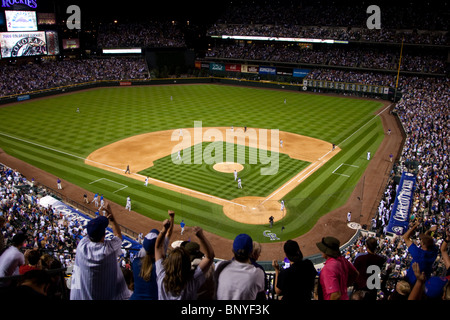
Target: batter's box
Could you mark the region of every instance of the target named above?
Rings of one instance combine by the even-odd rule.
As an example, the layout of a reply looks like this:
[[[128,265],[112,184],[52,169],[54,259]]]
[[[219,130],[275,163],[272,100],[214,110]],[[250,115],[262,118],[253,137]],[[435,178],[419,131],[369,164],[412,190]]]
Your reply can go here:
[[[115,193],[120,191],[128,187],[128,186],[109,179],[104,178],[100,178],[100,179],[90,182],[89,184],[99,183],[101,184],[105,184],[104,180],[105,181],[107,181],[107,185],[110,186],[112,185],[110,184],[115,184],[121,187],[116,190],[112,192]]]
[[[348,164],[342,163],[331,173],[334,174],[335,174],[349,178],[350,176],[353,171],[351,168],[359,168],[359,166]]]

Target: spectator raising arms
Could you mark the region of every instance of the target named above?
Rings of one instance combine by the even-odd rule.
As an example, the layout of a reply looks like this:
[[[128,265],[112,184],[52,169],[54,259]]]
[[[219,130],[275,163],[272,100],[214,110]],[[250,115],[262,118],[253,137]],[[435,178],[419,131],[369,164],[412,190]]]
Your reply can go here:
[[[121,300],[128,299],[130,294],[118,261],[118,257],[122,255],[121,247],[122,245],[122,236],[120,227],[114,216],[108,203],[106,206],[99,209],[105,211],[106,216],[100,216],[89,221],[87,225],[87,230],[88,236],[85,237],[78,243],[71,281],[71,285],[70,300]],[[112,224],[114,236],[110,239],[105,239],[105,233],[110,221]]]
[[[205,281],[205,274],[208,270],[213,262],[214,256],[214,250],[205,236],[202,229],[198,227],[194,227],[194,232],[203,247],[206,249],[205,256],[192,273],[190,256],[189,252],[183,247],[178,247],[171,251],[167,257],[165,255],[163,242],[165,237],[173,222],[167,219],[163,223],[163,228],[156,240],[155,249],[156,270],[159,296],[159,300],[197,300],[198,289],[202,286]]]

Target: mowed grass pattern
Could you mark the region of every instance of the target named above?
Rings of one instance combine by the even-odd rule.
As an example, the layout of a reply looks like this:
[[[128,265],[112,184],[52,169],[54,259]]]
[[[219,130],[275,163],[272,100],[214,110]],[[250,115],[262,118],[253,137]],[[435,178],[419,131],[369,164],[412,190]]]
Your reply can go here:
[[[262,164],[266,161],[259,158],[259,149],[244,146],[244,151],[240,151],[236,144],[218,142],[211,148],[212,152],[204,149],[213,144],[203,141],[200,155],[196,153],[194,147],[183,150],[181,156],[185,153],[190,153],[190,159],[186,158],[182,163],[176,164],[176,154],[167,156],[154,162],[153,166],[138,173],[146,176],[205,193],[221,198],[231,200],[239,197],[250,196],[265,197],[280,187],[288,180],[307,167],[309,162],[293,159],[285,154],[262,151],[267,158],[273,159],[274,163]],[[208,156],[215,157],[220,147],[223,163],[227,158],[227,153],[237,164],[240,155],[244,155],[243,170],[238,173],[238,177],[241,178],[242,188],[238,188],[238,184],[234,179],[234,173],[217,172],[208,161],[204,161]],[[273,175],[262,175],[260,170],[270,168],[274,169]]]
[[[216,85],[172,85],[132,87],[101,88],[25,102],[0,108],[0,147],[8,153],[93,192],[103,193],[106,199],[125,205],[127,195],[131,196],[133,210],[157,220],[165,219],[169,208],[177,211],[176,223],[184,219],[188,226],[199,225],[212,232],[231,239],[240,232],[248,232],[256,241],[265,242],[270,240],[262,235],[267,225],[256,226],[237,223],[224,216],[221,206],[153,186],[145,187],[142,182],[86,165],[83,159],[96,149],[127,137],[154,131],[192,127],[195,121],[202,121],[203,127],[221,127],[226,126],[277,129],[321,139],[339,145],[342,151],[290,193],[285,199],[288,213],[282,221],[276,223],[273,230],[280,235],[281,225],[286,227],[281,240],[300,235],[310,229],[321,215],[343,204],[362,175],[368,163],[365,159],[368,149],[374,154],[384,136],[380,119],[373,114],[382,104],[376,101],[253,88]],[[347,177],[331,173],[342,163],[359,166]],[[104,178],[128,186],[117,193],[117,184],[105,185],[92,182]],[[289,168],[280,166],[282,174]],[[273,186],[282,181],[272,181]]]

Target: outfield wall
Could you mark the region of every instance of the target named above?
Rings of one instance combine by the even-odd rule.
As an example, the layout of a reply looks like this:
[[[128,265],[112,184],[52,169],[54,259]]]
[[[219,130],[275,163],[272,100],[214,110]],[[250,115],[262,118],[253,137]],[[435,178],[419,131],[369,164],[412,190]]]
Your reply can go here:
[[[277,89],[304,92],[315,92],[340,94],[352,92],[363,94],[370,94],[361,90],[361,92],[357,91],[347,90],[344,88],[354,88],[338,85],[341,83],[326,81],[314,81],[314,85],[297,84],[259,80],[252,80],[231,78],[213,77],[198,77],[196,78],[172,78],[148,80],[128,80],[114,81],[106,80],[76,84],[72,85],[40,90],[22,94],[0,97],[0,105],[60,94],[88,89],[103,87],[147,85],[165,85],[188,84],[222,84],[240,86],[246,86],[273,89]],[[391,96],[390,91],[377,92],[378,93],[371,92],[369,97],[375,97],[390,101]],[[360,85],[353,84],[355,88]]]

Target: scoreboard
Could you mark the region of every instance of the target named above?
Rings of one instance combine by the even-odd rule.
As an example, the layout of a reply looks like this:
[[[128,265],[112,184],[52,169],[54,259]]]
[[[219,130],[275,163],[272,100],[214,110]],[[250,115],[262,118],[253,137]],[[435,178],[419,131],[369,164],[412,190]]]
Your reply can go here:
[[[46,25],[50,23],[48,21],[55,23],[55,20],[41,19],[40,14],[35,11],[5,10],[4,15],[7,32],[0,32],[0,58],[6,58],[4,59],[35,56],[54,55],[60,55],[58,33],[55,31],[40,31],[37,26],[44,21]]]

